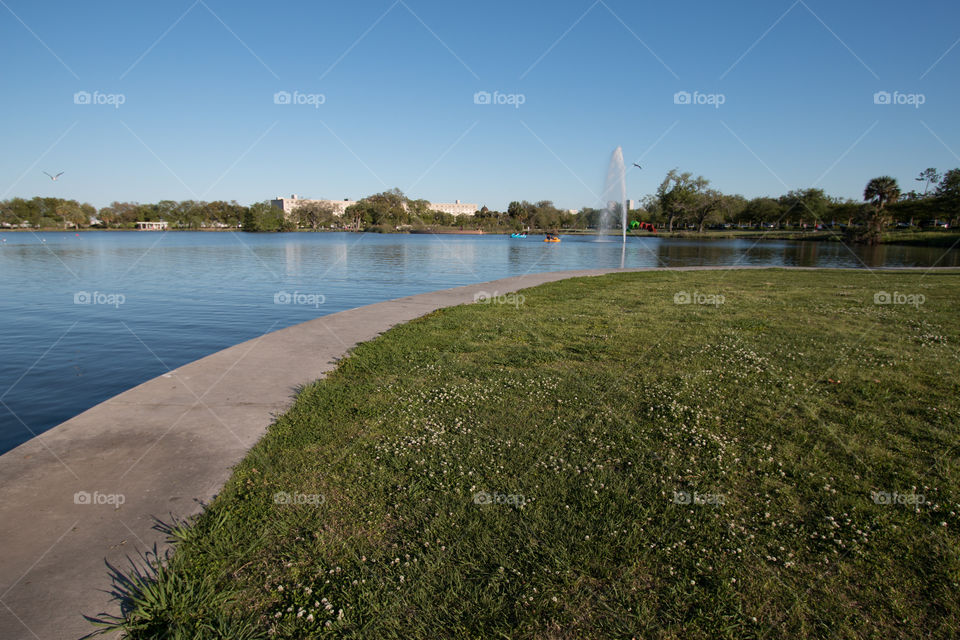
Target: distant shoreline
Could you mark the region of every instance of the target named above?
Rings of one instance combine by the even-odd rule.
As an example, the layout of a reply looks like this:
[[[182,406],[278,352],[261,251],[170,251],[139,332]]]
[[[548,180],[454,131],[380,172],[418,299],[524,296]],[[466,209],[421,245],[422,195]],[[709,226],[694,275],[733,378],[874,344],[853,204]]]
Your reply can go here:
[[[345,229],[302,229],[294,231],[268,231],[246,232],[241,229],[230,228],[174,229],[158,230],[81,228],[74,229],[42,228],[38,229],[12,228],[0,230],[0,236],[4,233],[72,233],[76,234],[92,232],[153,233],[186,232],[220,233],[229,232],[266,234],[275,233],[376,233],[430,235],[474,235],[505,236],[517,231],[512,229],[487,230],[451,228],[423,229],[405,229],[386,231],[382,229],[357,231]],[[835,231],[805,231],[741,229],[737,230],[708,230],[700,232],[690,230],[662,231],[655,233],[631,231],[628,235],[637,238],[652,237],[709,241],[735,239],[762,241],[779,240],[810,242],[843,242],[842,235]],[[891,231],[884,234],[881,245],[920,246],[948,248],[960,247],[960,230],[921,230]],[[592,229],[584,230],[559,230],[560,235],[575,236],[603,236],[620,237],[620,230],[600,232]],[[529,231],[529,235],[543,235],[545,231]]]

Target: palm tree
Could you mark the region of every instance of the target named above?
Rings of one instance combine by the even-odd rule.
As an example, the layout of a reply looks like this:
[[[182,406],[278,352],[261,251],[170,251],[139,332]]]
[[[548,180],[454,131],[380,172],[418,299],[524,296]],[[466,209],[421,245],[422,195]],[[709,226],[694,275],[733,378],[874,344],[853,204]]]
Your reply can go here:
[[[875,209],[868,222],[868,233],[866,239],[871,244],[879,243],[883,229],[887,221],[884,209],[885,205],[896,202],[899,198],[901,193],[896,180],[889,176],[882,176],[871,179],[864,190],[864,200],[874,203]]]
[[[889,176],[883,176],[872,179],[868,183],[864,192],[864,200],[873,202],[879,210],[883,209],[885,204],[895,202],[899,199],[900,194],[900,190],[896,180]]]

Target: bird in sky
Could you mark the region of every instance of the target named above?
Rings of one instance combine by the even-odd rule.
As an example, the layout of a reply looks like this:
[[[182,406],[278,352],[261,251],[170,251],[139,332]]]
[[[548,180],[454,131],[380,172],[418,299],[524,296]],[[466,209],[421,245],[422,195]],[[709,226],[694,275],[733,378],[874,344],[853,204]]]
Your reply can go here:
[[[62,171],[55,175],[52,175],[44,171],[43,173],[49,177],[53,181],[57,181],[60,176],[65,172]]]
[[[634,166],[640,169],[642,169],[642,166],[636,163],[633,163]]]

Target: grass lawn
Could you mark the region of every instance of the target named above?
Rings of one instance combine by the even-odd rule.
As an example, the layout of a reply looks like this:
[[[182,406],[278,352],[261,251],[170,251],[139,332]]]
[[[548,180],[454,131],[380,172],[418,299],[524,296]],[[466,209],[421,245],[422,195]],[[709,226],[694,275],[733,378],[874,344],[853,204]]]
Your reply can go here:
[[[134,638],[697,638],[951,638],[960,634],[960,400],[958,390],[960,272],[931,274],[764,270],[636,273],[564,281],[526,290],[510,304],[475,304],[438,311],[360,346],[326,379],[308,387],[242,462],[221,494],[196,522],[172,527],[177,552],[150,580],[126,585],[135,597],[124,624]],[[913,304],[874,304],[879,291]]]
[[[895,244],[952,248],[960,244],[960,234],[955,229],[945,230],[919,231],[914,230],[885,232],[882,236],[882,243],[887,244]]]

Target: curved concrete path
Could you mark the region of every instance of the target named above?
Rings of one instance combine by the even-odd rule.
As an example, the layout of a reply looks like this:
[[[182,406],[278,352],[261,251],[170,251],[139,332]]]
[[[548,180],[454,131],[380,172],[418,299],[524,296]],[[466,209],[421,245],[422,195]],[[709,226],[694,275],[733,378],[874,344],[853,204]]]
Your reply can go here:
[[[110,582],[105,560],[116,566],[164,541],[153,519],[194,515],[219,492],[234,467],[260,438],[276,416],[291,406],[297,388],[323,377],[350,348],[395,326],[443,307],[473,302],[478,291],[505,293],[569,277],[599,275],[617,270],[593,270],[533,274],[407,297],[331,314],[236,345],[159,376],[104,402],[0,456],[0,632],[2,639],[75,639],[94,630],[81,616],[116,610],[109,597]]]
[[[50,640],[79,638],[93,629],[81,616],[116,610],[109,597],[110,582],[104,560],[116,566],[155,545],[164,550],[163,534],[154,529],[155,519],[193,516],[218,493],[235,466],[264,433],[274,418],[291,405],[297,388],[323,377],[355,344],[372,339],[391,327],[444,307],[473,302],[477,292],[509,292],[567,278],[656,269],[609,269],[555,272],[526,275],[396,299],[325,316],[236,345],[157,377],[94,407],[0,457],[0,637]]]

